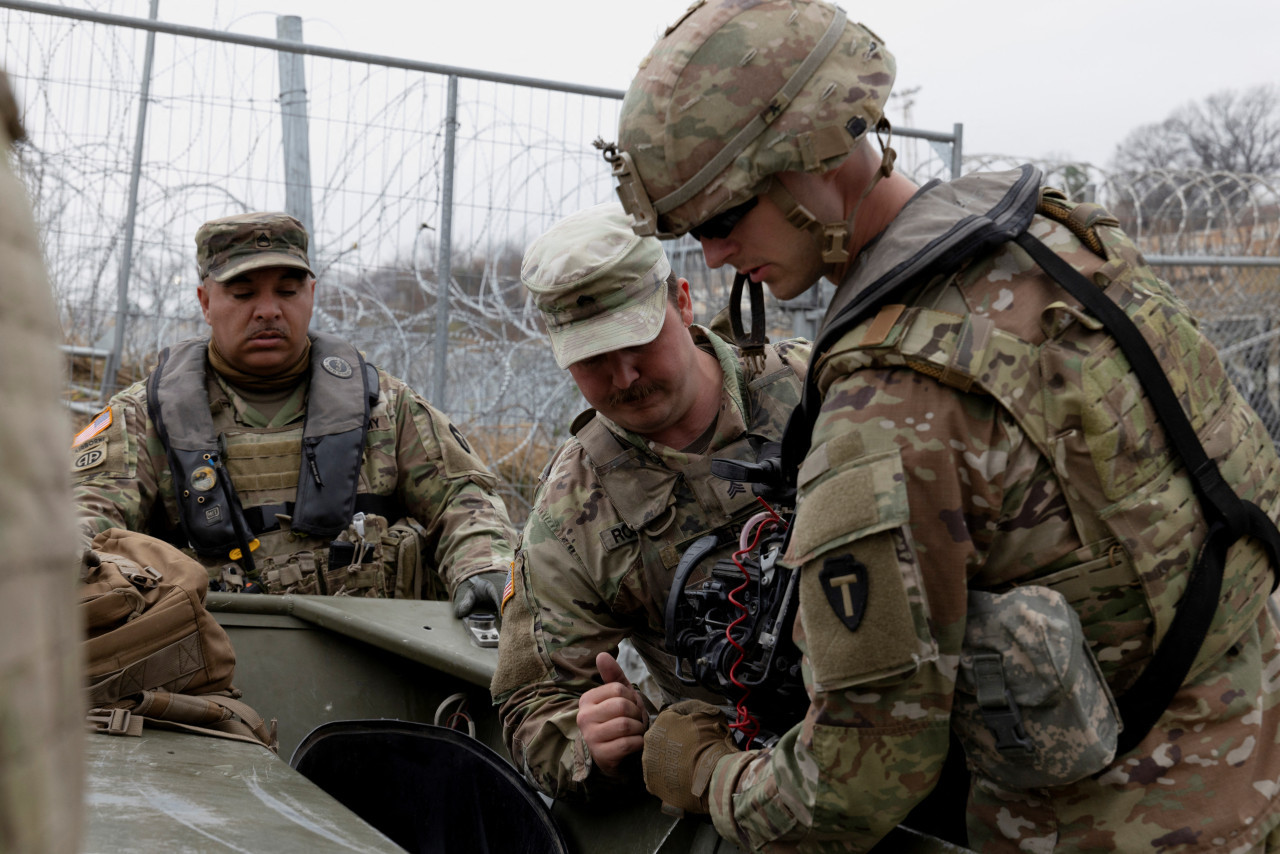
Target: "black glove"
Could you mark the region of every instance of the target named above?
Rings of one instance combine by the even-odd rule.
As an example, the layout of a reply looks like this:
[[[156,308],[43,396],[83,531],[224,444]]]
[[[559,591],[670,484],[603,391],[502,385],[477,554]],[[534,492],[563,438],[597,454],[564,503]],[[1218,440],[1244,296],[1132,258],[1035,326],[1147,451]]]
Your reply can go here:
[[[507,580],[507,573],[498,571],[486,571],[470,576],[458,584],[452,596],[454,616],[460,619],[476,611],[488,611],[493,613],[496,617],[499,613],[502,592]]]

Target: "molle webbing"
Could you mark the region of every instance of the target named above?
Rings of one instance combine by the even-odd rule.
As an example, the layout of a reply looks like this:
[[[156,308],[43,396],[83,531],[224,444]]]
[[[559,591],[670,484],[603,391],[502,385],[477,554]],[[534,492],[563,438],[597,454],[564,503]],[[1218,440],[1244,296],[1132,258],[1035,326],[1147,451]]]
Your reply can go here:
[[[1017,243],[1044,271],[1097,319],[1120,348],[1169,441],[1168,454],[1184,464],[1209,527],[1170,623],[1141,674],[1119,701],[1125,725],[1118,750],[1121,755],[1137,746],[1156,723],[1190,673],[1218,611],[1229,548],[1242,537],[1253,537],[1264,547],[1270,561],[1273,590],[1280,561],[1280,532],[1266,513],[1251,502],[1241,500],[1206,451],[1157,357],[1125,309],[1141,312],[1141,305],[1120,304],[1023,227],[1003,238]],[[913,307],[881,306],[885,300],[929,279],[890,276],[857,293],[824,327],[810,363],[819,366],[823,353],[848,333],[867,323],[857,349],[880,348],[876,362],[904,365],[967,392],[974,385],[997,398],[1025,429],[1042,454],[1051,459],[1044,416],[1017,402],[1044,393],[1028,376],[1012,377],[1000,365],[1038,365],[1037,348],[995,328],[990,320]],[[1116,264],[1095,229],[1118,224],[1098,206],[1071,206],[1054,193],[1043,193],[1038,205],[1082,240],[1095,254]],[[788,424],[786,444],[792,445],[785,460],[794,477],[796,459],[807,452],[820,401],[811,373],[804,400]],[[917,250],[921,256],[949,258],[951,274],[991,242],[970,241],[967,246],[948,247],[946,234]],[[920,264],[910,256],[894,269],[909,269]],[[928,269],[931,276],[948,275],[948,269],[934,265]],[[1242,572],[1239,558],[1231,564],[1233,572]],[[973,219],[965,209],[961,222]],[[1000,358],[1017,350],[1015,358]]]

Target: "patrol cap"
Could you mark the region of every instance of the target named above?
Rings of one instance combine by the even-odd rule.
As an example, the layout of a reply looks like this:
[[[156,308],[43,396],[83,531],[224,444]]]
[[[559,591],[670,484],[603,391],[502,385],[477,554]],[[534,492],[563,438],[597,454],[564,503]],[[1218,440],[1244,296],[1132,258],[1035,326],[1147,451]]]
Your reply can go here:
[[[525,253],[521,270],[521,281],[531,293],[547,327],[555,359],[561,368],[604,352],[649,343],[660,334],[666,315],[667,291],[666,282],[672,268],[657,237],[638,237],[632,229],[629,216],[617,202],[585,209],[562,219],[532,242]]]
[[[196,233],[198,271],[201,279],[209,277],[221,283],[248,271],[270,267],[289,267],[299,269],[313,276],[307,255],[308,235],[302,223],[288,214],[276,212],[256,212],[236,215],[206,222]]]

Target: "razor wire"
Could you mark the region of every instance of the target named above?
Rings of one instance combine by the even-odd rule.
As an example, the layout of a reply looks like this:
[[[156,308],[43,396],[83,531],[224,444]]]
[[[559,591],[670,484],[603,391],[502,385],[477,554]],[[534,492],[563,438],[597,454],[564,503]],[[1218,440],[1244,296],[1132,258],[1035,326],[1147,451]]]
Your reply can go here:
[[[427,393],[435,370],[436,316],[442,298],[448,299],[447,411],[499,476],[514,520],[524,519],[539,473],[585,403],[566,372],[556,367],[537,312],[518,277],[524,247],[562,215],[614,198],[609,170],[589,141],[615,137],[620,101],[615,95],[575,93],[487,75],[457,79],[456,163],[445,174],[448,75],[375,61],[308,55],[304,57],[313,207],[312,260],[319,281],[313,328],[346,336],[375,363]],[[0,7],[0,60],[18,89],[31,139],[19,149],[14,162],[31,194],[72,365],[67,398],[83,412],[95,407],[93,362],[120,321],[128,324],[120,385],[141,378],[163,346],[207,332],[195,296],[194,232],[206,220],[246,211],[283,209],[286,190],[276,49],[174,33],[156,33],[126,318],[115,309],[145,32],[134,28]],[[1280,254],[1275,177],[1162,172],[1114,176],[1087,163],[1043,163],[1050,184],[1110,207],[1146,252],[1160,255],[1271,258]],[[1280,433],[1280,381],[1273,322],[1280,267],[1166,264],[1159,269],[1201,319],[1275,436]],[[688,237],[666,244],[676,273],[690,280],[698,322],[706,323],[727,302],[732,271],[707,269],[697,243]],[[900,169],[918,182],[950,177],[957,151],[931,133],[915,139],[895,135]],[[768,300],[773,335],[814,334],[830,285],[785,305]],[[442,196],[449,179],[453,193],[448,282],[440,282]],[[1000,156],[968,156],[964,171],[1010,167],[1022,161]]]

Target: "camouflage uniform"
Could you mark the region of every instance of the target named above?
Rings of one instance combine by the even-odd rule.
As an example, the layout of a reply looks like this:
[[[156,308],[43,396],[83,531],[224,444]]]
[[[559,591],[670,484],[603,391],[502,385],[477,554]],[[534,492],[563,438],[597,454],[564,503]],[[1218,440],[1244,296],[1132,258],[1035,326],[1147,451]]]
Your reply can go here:
[[[61,462],[70,428],[59,393],[63,383],[63,368],[55,342],[61,340],[42,260],[40,244],[24,189],[10,169],[9,142],[22,128],[4,73],[0,72],[0,299],[0,393],[13,404],[0,424],[0,551],[5,557],[0,572],[0,729],[4,734],[0,755],[0,851],[77,852],[82,828],[83,726],[81,631],[74,605],[76,551],[69,485]]]
[[[552,796],[589,793],[606,781],[591,773],[591,759],[575,722],[580,695],[598,683],[595,660],[599,652],[616,653],[620,640],[630,638],[668,702],[705,693],[680,684],[674,677],[674,660],[663,650],[665,605],[678,559],[693,541],[715,529],[737,529],[759,506],[748,488],[709,475],[712,456],[752,459],[759,440],[778,441],[789,410],[796,404],[809,346],[803,341],[786,341],[767,346],[768,362],[763,376],[749,382],[740,351],[708,330],[694,326],[696,340],[716,354],[725,378],[715,435],[704,453],[692,454],[647,441],[596,414],[591,424],[575,424],[577,436],[558,449],[542,478],[516,560],[514,596],[504,607],[502,658],[494,683],[495,701],[503,702],[504,735],[516,764],[533,783]],[[587,442],[612,449],[602,460],[584,448],[584,429],[608,433]],[[725,699],[707,694],[704,699],[724,705]]]
[[[269,592],[440,599],[480,573],[506,572],[511,562],[511,532],[505,507],[494,491],[495,480],[455,426],[401,380],[365,365],[353,348],[330,335],[311,335],[310,373],[291,390],[278,393],[266,413],[251,394],[208,366],[203,340],[171,346],[153,376],[113,396],[107,409],[77,436],[71,458],[82,528],[87,537],[114,526],[179,541],[207,566],[214,589],[249,589]],[[309,271],[305,232],[295,220],[278,214],[253,214],[212,221],[197,236],[201,277],[221,282],[254,268],[286,266]],[[214,529],[226,519],[217,480],[228,476],[250,532],[262,545],[251,552],[252,566],[235,550],[202,541],[206,513]],[[225,467],[181,462],[201,446],[218,455]],[[174,465],[182,474],[181,495],[175,493]],[[361,387],[370,390],[367,423]],[[154,408],[148,404],[148,382],[154,385]],[[167,449],[163,436],[182,436]]]
[[[879,310],[816,355],[811,375],[821,407],[798,478],[799,500],[785,562],[801,570],[796,636],[812,703],[805,719],[769,750],[732,754],[714,765],[708,808],[720,834],[756,849],[863,851],[874,845],[934,787],[953,729],[963,729],[972,654],[962,645],[980,602],[1011,602],[1021,584],[1058,592],[1071,604],[1107,684],[1122,701],[1168,629],[1209,526],[1136,375],[1101,324],[1013,243],[963,243],[1019,180],[1038,191],[1034,170],[929,185],[907,202],[893,173],[883,109],[896,68],[880,37],[819,0],[707,0],[694,6],[649,52],[623,102],[617,146],[603,145],[637,234],[703,232],[729,263],[768,263],[734,241],[767,220],[758,216],[733,237],[745,203],[766,197],[794,230],[792,290],[819,252],[822,271],[841,280],[827,319],[860,295]],[[1280,850],[1280,682],[1280,645],[1268,595],[1274,571],[1256,541],[1233,546],[1211,631],[1173,703],[1137,747],[1076,782],[1018,791],[976,772],[968,803],[969,843],[983,852],[1095,851],[1230,852]],[[1047,195],[1027,212],[1029,231],[1127,311],[1157,355],[1200,440],[1233,491],[1274,516],[1280,468],[1273,445],[1186,310],[1105,212]],[[711,754],[714,744],[668,711],[662,729],[701,740],[646,738],[645,772]],[[820,222],[776,174],[821,174],[822,192],[805,175],[790,183],[807,202],[834,188],[845,204],[836,221]],[[861,202],[892,221],[866,245],[854,241]],[[703,793],[658,773],[648,786],[696,808]],[[1060,733],[1060,757],[1069,760],[1096,732],[1082,726]],[[866,133],[875,128],[883,156],[874,174]],[[945,243],[962,261],[925,268]],[[967,743],[971,768],[982,755]]]
[[[796,639],[806,656],[811,706],[806,718],[772,750],[742,753],[720,762],[712,780],[711,813],[720,833],[757,848],[866,850],[932,788],[947,748],[965,631],[967,592],[1038,584],[1062,591],[1077,612],[1107,682],[1119,697],[1131,685],[1166,631],[1206,529],[1184,471],[1172,461],[1162,430],[1111,337],[1017,247],[1006,244],[976,257],[958,272],[916,284],[902,304],[887,307],[840,338],[815,372],[823,405],[799,479],[800,499],[786,562],[803,568]],[[1140,745],[1098,773],[1067,785],[1014,792],[976,773],[968,807],[970,845],[980,851],[1143,850],[1214,852],[1274,850],[1279,843],[1280,639],[1268,600],[1272,571],[1262,550],[1250,540],[1233,548],[1212,630],[1176,700]],[[1048,198],[1061,214],[1035,217],[1029,230],[1088,277],[1102,284],[1148,334],[1207,449],[1237,492],[1275,514],[1280,462],[1260,422],[1231,386],[1214,352],[1173,293],[1144,266],[1133,243],[1097,208],[1071,206]],[[857,260],[833,300],[837,308],[989,200],[1022,173],[970,177],[922,191]],[[864,564],[865,616],[852,626],[844,620],[825,566],[844,557]]]
[[[618,784],[595,767],[577,720],[580,697],[600,682],[595,659],[601,651],[616,655],[620,641],[629,638],[667,701],[698,694],[723,705],[726,699],[684,686],[675,678],[674,660],[664,649],[666,600],[681,556],[694,541],[710,532],[735,534],[760,506],[748,488],[710,475],[712,456],[755,460],[764,441],[778,441],[788,413],[797,402],[808,351],[807,342],[789,341],[767,346],[764,367],[749,369],[740,350],[703,326],[664,329],[668,324],[692,322],[692,306],[685,291],[676,296],[668,258],[656,238],[635,236],[618,204],[589,208],[562,219],[527,248],[521,275],[546,323],[554,357],[565,368],[632,348],[644,356],[677,352],[675,376],[666,380],[670,419],[702,434],[681,450],[638,433],[591,409],[574,421],[571,438],[558,449],[544,471],[524,533],[504,606],[499,664],[492,685],[495,702],[502,702],[504,736],[517,767],[538,787],[552,796],[595,794]],[[587,364],[573,376],[590,401],[627,422],[631,414],[598,397],[594,381],[606,373],[614,389],[657,380],[666,364],[657,359],[617,378],[606,366]],[[725,545],[713,557],[726,557],[731,548]],[[696,356],[693,367],[679,357]],[[689,390],[702,405],[689,403]]]

